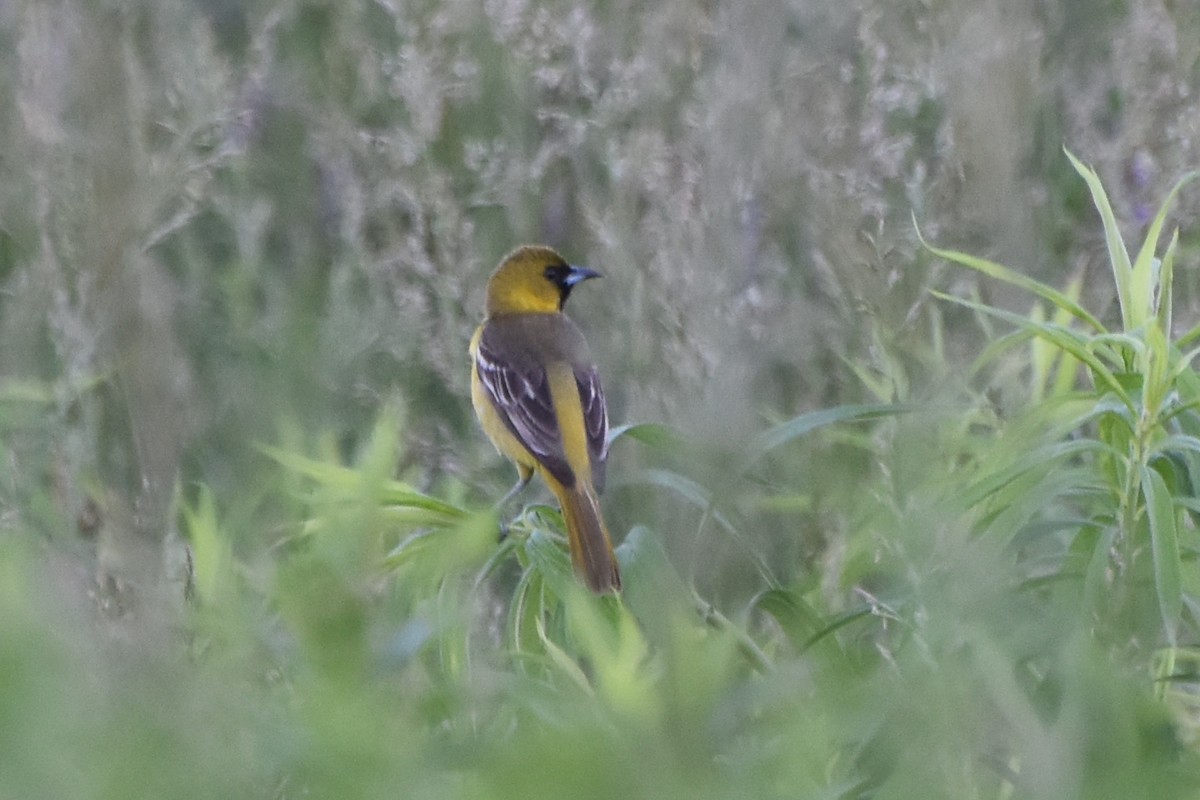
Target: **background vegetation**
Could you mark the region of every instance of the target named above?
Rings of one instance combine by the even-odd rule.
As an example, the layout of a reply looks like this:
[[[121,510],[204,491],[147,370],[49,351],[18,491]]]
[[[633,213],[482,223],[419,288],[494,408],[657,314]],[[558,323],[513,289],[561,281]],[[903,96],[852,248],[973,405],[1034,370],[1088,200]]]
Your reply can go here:
[[[0,0],[0,371],[0,797],[113,797],[1193,797],[1200,782],[1199,576],[1200,382],[1190,366],[1200,321],[1200,190],[1174,187],[1200,160],[1200,9],[1187,2],[842,2],[321,2],[317,0]],[[571,301],[606,377],[616,435],[606,501],[628,587],[621,600],[586,597],[569,573],[554,509],[531,490],[500,543],[491,505],[513,479],[470,418],[465,350],[490,268],[515,243],[541,240],[607,275]]]

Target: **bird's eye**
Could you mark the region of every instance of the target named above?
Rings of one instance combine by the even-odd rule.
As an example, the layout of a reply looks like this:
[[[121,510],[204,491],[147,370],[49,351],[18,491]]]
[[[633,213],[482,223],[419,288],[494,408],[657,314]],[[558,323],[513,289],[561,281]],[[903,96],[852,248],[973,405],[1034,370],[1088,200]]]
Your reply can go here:
[[[546,268],[544,272],[544,277],[553,283],[558,283],[562,280],[564,271],[560,265],[553,265]]]

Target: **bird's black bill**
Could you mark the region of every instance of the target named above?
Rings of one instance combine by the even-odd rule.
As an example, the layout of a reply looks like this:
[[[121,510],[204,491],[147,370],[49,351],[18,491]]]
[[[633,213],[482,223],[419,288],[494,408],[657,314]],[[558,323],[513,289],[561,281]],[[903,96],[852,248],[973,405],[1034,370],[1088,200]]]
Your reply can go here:
[[[567,288],[572,287],[588,279],[602,277],[600,273],[584,267],[571,266],[563,279],[563,283]]]
[[[554,283],[559,288],[560,296],[560,309],[566,301],[573,287],[578,284],[588,279],[601,277],[600,273],[587,268],[561,264],[547,270],[546,277]]]

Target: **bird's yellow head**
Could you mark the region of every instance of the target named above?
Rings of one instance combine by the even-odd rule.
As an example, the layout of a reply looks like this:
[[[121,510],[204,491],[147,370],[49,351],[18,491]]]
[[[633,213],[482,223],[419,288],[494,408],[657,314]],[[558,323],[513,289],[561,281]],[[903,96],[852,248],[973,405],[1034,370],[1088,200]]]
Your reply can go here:
[[[528,245],[517,249],[504,258],[493,274],[487,287],[486,313],[489,317],[498,314],[525,313],[552,313],[560,311],[574,286],[590,278],[599,277],[599,273],[589,269],[570,265],[554,250],[546,246]]]

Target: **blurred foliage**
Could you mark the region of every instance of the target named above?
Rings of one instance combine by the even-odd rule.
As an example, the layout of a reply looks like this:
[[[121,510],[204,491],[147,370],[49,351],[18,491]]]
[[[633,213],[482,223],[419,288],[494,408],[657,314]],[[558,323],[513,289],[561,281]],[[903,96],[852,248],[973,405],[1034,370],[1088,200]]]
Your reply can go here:
[[[1200,780],[1200,582],[1196,581],[1199,450],[1197,192],[1175,183],[1200,161],[1200,15],[1190,3],[1054,2],[616,2],[224,0],[0,0],[0,303],[0,797],[1030,797],[1192,797]],[[627,584],[622,598],[591,598],[570,572],[556,511],[531,489],[524,508],[489,510],[513,476],[475,429],[467,396],[466,347],[494,261],[523,241],[543,241],[608,276],[571,300],[605,377],[616,427],[606,505]]]

